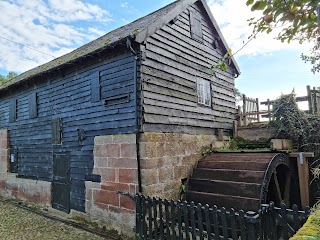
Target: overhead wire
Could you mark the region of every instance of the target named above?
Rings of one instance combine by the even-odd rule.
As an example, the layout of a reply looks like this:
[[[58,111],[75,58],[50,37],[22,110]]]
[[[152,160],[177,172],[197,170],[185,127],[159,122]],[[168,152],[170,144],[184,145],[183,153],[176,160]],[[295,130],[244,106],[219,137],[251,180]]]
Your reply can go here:
[[[0,36],[0,38],[14,43],[19,45],[30,49],[38,52],[49,56],[55,58],[55,56],[49,54],[36,49],[29,46],[28,45],[17,42],[4,37]]]
[[[31,47],[25,44],[20,43],[4,37],[0,36],[0,38],[14,43],[19,45],[30,49],[34,51],[36,51],[40,53],[44,54],[53,58],[57,58],[54,56],[44,52]],[[1,84],[0,83],[0,87],[4,86],[8,83],[14,79],[13,77],[12,79],[10,79]]]

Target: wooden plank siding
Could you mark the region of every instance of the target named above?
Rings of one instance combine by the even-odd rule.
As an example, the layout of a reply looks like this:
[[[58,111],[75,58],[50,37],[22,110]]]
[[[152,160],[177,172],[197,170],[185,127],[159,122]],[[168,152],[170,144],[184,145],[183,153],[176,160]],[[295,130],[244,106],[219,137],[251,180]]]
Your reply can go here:
[[[10,132],[10,147],[18,150],[18,176],[48,181],[52,181],[53,173],[53,152],[70,151],[71,155],[70,175],[71,179],[71,195],[70,200],[72,209],[85,211],[85,174],[92,174],[94,137],[100,135],[131,133],[136,130],[135,115],[134,72],[134,56],[128,51],[117,56],[96,64],[82,68],[61,78],[51,79],[24,90],[17,90],[10,95],[0,99],[0,128],[8,128]],[[51,123],[54,118],[61,118],[62,126],[62,145],[52,145]],[[91,98],[91,78],[100,75],[101,100],[93,102]],[[29,102],[30,94],[36,93],[37,109],[37,116],[30,118],[29,113]],[[9,104],[11,99],[17,99],[17,119],[13,122],[9,122]],[[85,139],[79,144],[78,129],[84,129]],[[118,96],[126,96],[126,101],[114,104]],[[110,105],[105,105],[104,100],[111,97]]]
[[[174,23],[169,23],[146,39],[145,50],[146,59],[141,62],[143,98],[143,131],[179,131],[196,133],[200,131],[210,133],[216,128],[232,129],[235,118],[234,77],[230,68],[226,71],[217,70],[214,77],[209,68],[223,56],[223,51],[219,48],[215,49],[215,42],[218,38],[218,34],[213,27],[201,6],[194,4],[180,14]],[[212,106],[210,107],[198,104],[197,99],[197,79],[202,79],[209,80],[211,84],[211,97]],[[203,43],[196,41],[191,38],[189,17],[189,11],[194,11],[200,15],[203,34]]]

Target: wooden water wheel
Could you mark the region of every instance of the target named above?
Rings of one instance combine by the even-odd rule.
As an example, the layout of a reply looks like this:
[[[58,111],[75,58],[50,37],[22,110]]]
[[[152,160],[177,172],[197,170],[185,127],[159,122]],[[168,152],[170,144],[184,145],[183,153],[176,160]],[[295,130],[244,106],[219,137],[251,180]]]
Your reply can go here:
[[[198,164],[189,180],[188,187],[186,194],[186,200],[204,204],[215,205],[219,207],[233,208],[237,210],[242,209],[246,211],[251,210],[257,211],[262,203],[268,203],[273,200],[277,206],[283,201],[289,207],[293,204],[300,205],[299,191],[296,174],[294,170],[294,161],[290,161],[288,155],[281,153],[273,153],[269,152],[265,153],[247,152],[245,153],[213,153],[199,161]]]

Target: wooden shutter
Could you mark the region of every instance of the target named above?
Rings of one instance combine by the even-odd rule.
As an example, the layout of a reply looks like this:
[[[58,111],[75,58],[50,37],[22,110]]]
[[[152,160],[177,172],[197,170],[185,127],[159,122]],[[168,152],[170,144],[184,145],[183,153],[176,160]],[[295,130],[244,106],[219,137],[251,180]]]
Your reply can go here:
[[[36,118],[37,116],[37,96],[36,92],[29,94],[29,117],[32,118]]]
[[[15,99],[11,99],[9,105],[9,122],[15,122],[17,118],[17,100]]]
[[[195,40],[201,42],[203,42],[202,27],[201,20],[201,16],[197,13],[194,11],[190,11],[190,19],[191,37]]]
[[[100,73],[98,72],[94,72],[96,73],[91,74],[91,102],[97,102],[101,100],[101,92],[100,77]]]
[[[62,131],[61,120],[60,118],[55,118],[57,119],[52,119],[52,144],[61,144],[61,134],[62,136],[61,131]]]

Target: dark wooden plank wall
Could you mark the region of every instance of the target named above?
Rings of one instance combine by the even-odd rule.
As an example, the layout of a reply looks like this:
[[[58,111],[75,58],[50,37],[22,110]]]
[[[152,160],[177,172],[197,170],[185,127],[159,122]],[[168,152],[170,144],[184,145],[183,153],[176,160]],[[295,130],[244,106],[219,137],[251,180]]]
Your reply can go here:
[[[19,91],[4,99],[0,99],[0,128],[8,128],[10,132],[10,146],[18,150],[18,174],[25,177],[48,181],[52,181],[53,167],[53,152],[66,151],[71,151],[71,208],[77,210],[84,211],[85,203],[85,174],[92,174],[93,162],[93,152],[94,136],[101,135],[128,133],[134,132],[135,128],[134,64],[134,57],[128,52],[100,63],[83,68],[70,74],[63,78],[53,79],[30,88]],[[52,145],[51,123],[53,118],[61,118],[62,124],[62,145]],[[101,101],[91,102],[91,78],[97,76],[97,72],[100,72],[101,92]],[[37,118],[29,118],[29,95],[35,91],[37,95]],[[13,98],[17,99],[17,118],[15,122],[9,123],[9,101]],[[114,105],[114,96],[128,96],[130,101]],[[79,144],[78,129],[84,129],[85,139]],[[109,106],[104,106],[103,100],[113,96]]]
[[[212,76],[210,67],[222,57],[225,51],[221,49],[223,44],[219,41],[218,49],[214,49],[214,43],[218,36],[202,6],[195,4],[181,14],[173,24],[169,23],[148,38],[146,45],[146,60],[142,62],[141,68],[143,81],[144,131],[172,131],[213,133],[216,128],[232,129],[232,124],[235,117],[234,80],[231,68],[224,72],[216,69],[216,76]],[[197,102],[196,82],[198,77],[211,81],[212,97],[212,107],[201,106]],[[191,39],[189,16],[189,10],[200,14],[201,18],[203,33],[203,43]]]

